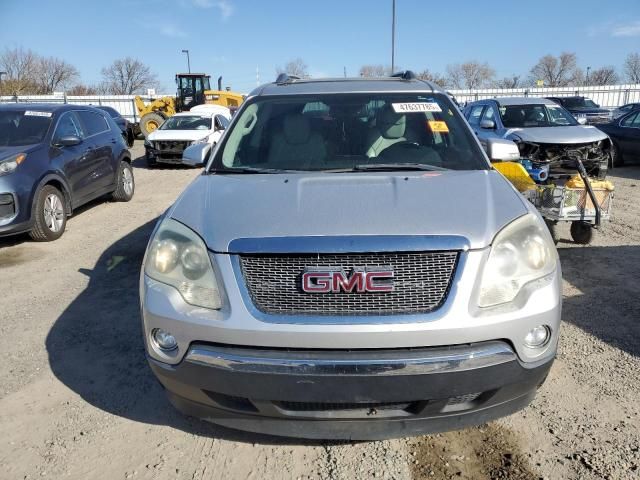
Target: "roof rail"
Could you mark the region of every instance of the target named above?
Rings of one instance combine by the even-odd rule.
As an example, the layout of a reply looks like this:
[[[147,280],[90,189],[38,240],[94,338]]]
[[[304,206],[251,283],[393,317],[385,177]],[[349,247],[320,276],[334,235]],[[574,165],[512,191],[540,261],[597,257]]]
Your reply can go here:
[[[417,79],[417,77],[413,71],[409,70],[404,70],[406,71],[402,71],[391,74],[392,79],[393,78],[400,78],[404,80],[412,80]]]
[[[277,84],[287,84],[295,82],[296,80],[300,80],[300,77],[295,75],[291,75],[286,73],[280,73],[277,77],[276,81],[274,82]]]

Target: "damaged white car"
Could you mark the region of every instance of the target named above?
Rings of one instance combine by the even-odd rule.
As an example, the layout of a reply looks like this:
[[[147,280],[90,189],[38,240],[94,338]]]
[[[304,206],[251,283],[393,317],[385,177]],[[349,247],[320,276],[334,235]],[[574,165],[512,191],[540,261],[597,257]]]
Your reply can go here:
[[[214,145],[219,141],[224,131],[230,123],[231,113],[227,107],[213,105],[203,105],[192,108],[189,112],[179,113],[169,118],[156,130],[151,133],[145,141],[145,154],[148,167],[154,167],[157,163],[178,164],[182,163],[183,152],[188,146],[200,143],[207,143]]]
[[[581,160],[589,176],[601,179],[606,177],[609,165],[614,165],[612,144],[608,136],[597,128],[583,124],[585,120],[576,120],[566,109],[550,100],[541,98],[521,97],[506,97],[478,101],[471,103],[464,109],[464,115],[484,146],[489,138],[501,138],[513,140],[518,146],[522,159],[530,161],[527,170],[536,181],[569,176],[576,173],[576,160]]]

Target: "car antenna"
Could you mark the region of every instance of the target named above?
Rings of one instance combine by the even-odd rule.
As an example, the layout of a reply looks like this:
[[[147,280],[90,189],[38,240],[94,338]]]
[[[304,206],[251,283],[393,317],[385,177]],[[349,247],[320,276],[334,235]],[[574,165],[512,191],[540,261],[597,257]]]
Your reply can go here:
[[[300,80],[300,77],[295,75],[291,75],[286,73],[280,73],[277,77],[275,83],[279,85],[283,85],[293,83],[298,80]]]
[[[392,79],[393,78],[399,78],[405,80],[413,80],[417,78],[417,77],[413,71],[409,70],[404,70],[406,71],[402,71],[391,74]]]

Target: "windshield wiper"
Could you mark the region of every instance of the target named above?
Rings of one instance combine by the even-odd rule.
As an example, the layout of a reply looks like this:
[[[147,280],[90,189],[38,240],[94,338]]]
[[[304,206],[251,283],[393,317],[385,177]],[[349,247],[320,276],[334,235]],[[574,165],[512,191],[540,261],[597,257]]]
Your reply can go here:
[[[384,164],[363,164],[355,165],[352,170],[355,171],[425,171],[445,171],[450,169],[430,165],[415,163],[388,163]]]

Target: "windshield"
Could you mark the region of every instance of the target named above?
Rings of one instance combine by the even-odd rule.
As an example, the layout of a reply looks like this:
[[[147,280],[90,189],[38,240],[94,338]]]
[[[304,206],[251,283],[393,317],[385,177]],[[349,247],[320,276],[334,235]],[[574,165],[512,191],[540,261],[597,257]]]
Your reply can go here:
[[[486,161],[456,108],[443,94],[354,94],[272,97],[263,97],[245,105],[232,125],[212,163],[212,168],[221,172],[242,169],[247,173],[287,170],[306,171],[357,171],[375,168],[380,169],[471,170],[488,168]]]
[[[161,130],[210,130],[211,128],[212,121],[211,117],[194,116],[173,116],[166,120],[160,127]]]
[[[34,110],[13,110],[9,111],[0,111],[0,146],[20,146],[37,144],[42,142],[49,128],[52,118],[52,113]]]
[[[531,104],[529,105],[514,105],[500,106],[500,114],[502,122],[505,128],[549,127],[579,125],[574,117],[562,107],[557,105]]]

